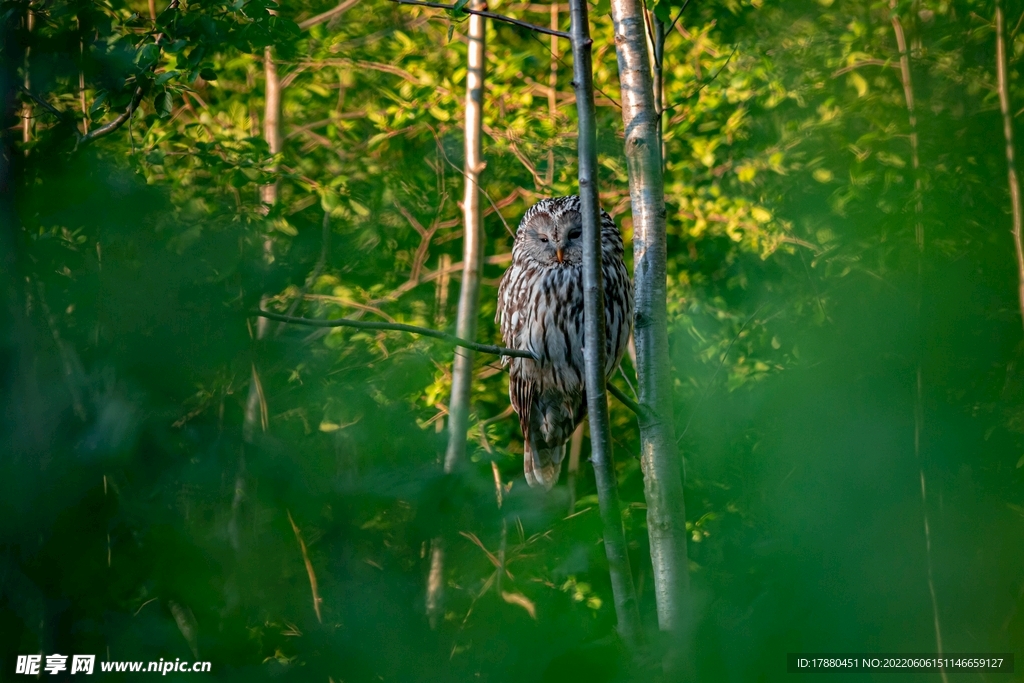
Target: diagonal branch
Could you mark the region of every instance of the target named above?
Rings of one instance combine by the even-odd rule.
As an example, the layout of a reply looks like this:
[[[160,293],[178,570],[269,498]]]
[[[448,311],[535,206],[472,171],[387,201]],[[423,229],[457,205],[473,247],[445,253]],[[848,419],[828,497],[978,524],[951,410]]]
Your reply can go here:
[[[728,65],[738,49],[738,47],[734,49],[725,62],[714,75],[702,82],[693,92],[672,105],[664,109],[663,112],[669,112],[699,94],[704,88],[715,80],[724,70]]]
[[[483,10],[478,10],[462,7],[460,11],[511,24],[537,32],[562,38],[568,40],[572,39],[568,33],[536,25],[506,16]],[[398,4],[421,6],[454,11],[456,6],[439,3],[416,0],[389,0]]]
[[[392,330],[421,335],[444,340],[457,346],[495,355],[535,359],[534,355],[530,351],[513,349],[499,346],[468,341],[447,333],[438,330],[405,324],[370,321],[360,321],[348,319],[314,319],[290,316],[260,310],[250,311],[250,315],[284,322],[325,328],[348,327],[359,329]]]
[[[495,355],[513,357],[518,357],[536,360],[535,356],[529,351],[513,349],[499,346],[468,341],[444,332],[427,328],[399,323],[354,320],[350,319],[313,319],[274,313],[269,311],[258,310],[250,312],[252,315],[282,322],[323,328],[348,327],[359,329],[370,329],[399,331],[431,337],[447,341],[457,346]],[[637,403],[616,387],[609,383],[607,387],[609,392],[636,415],[641,417],[646,413]]]
[[[120,128],[123,124],[129,120],[140,104],[144,94],[143,87],[138,86],[126,110],[113,120],[99,127],[88,133],[78,137],[78,146],[80,147],[90,143],[99,138],[106,136]]]
[[[340,15],[356,4],[360,0],[345,0],[332,9],[300,22],[297,26],[302,30],[306,30],[312,27],[330,20]]]
[[[20,90],[32,100],[38,104],[51,114],[56,117],[59,121],[64,122],[67,120],[66,115],[48,102],[37,95],[24,86],[19,84]]]
[[[609,393],[611,394],[638,417],[641,417],[645,414],[643,408],[627,395],[615,386],[609,382],[606,386]]]

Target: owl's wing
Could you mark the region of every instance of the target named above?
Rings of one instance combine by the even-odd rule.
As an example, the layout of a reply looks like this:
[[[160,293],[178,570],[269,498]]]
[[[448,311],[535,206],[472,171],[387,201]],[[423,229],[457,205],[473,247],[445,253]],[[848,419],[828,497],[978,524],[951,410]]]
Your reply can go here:
[[[523,329],[527,321],[527,286],[530,275],[528,267],[514,262],[505,273],[499,285],[498,303],[495,320],[499,327],[505,346],[514,349],[524,349]],[[501,363],[508,364],[510,359],[504,356]]]
[[[525,439],[529,441],[529,430],[531,409],[536,393],[536,384],[533,380],[529,371],[523,367],[524,359],[516,358],[510,371],[509,390],[510,401],[519,418],[520,426]]]

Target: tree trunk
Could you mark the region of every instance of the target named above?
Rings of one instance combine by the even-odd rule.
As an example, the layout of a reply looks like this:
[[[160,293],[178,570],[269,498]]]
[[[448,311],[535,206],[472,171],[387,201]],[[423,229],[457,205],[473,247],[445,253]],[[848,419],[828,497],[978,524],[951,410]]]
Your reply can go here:
[[[659,625],[662,630],[684,634],[689,620],[689,584],[682,469],[674,432],[672,398],[673,383],[668,350],[666,292],[666,217],[657,112],[645,38],[643,12],[637,0],[611,0],[620,82],[634,232],[635,339],[640,405],[641,454],[648,511],[647,516]]]
[[[923,212],[923,188],[920,171],[919,143],[914,92],[910,64],[910,55],[903,26],[898,11],[898,0],[890,0],[891,20],[899,52],[901,82],[904,92],[909,125],[912,168],[915,178],[915,239],[918,250],[917,297],[917,315],[920,328],[923,321],[922,310],[924,292],[923,281],[923,266],[925,239],[924,226],[921,216]],[[933,615],[933,625],[936,643],[936,651],[940,656],[943,652],[943,646],[939,610],[934,582],[931,546],[931,530],[929,521],[926,477],[921,446],[924,426],[923,382],[922,361],[924,342],[922,338],[917,353],[918,357],[915,375],[914,436],[914,451],[919,470],[920,495],[922,504],[922,516],[926,555],[926,575]],[[945,669],[939,669],[943,683],[949,683]],[[918,334],[923,336],[923,327]]]
[[[22,115],[22,142],[28,144],[32,138],[32,128],[33,108],[31,102],[27,101],[23,104]],[[24,52],[24,89],[31,91],[30,71],[29,67],[30,47],[26,46]],[[27,32],[30,33],[34,30],[34,22],[35,16],[31,6],[26,10],[25,27]],[[27,155],[28,151],[26,148],[25,152]]]
[[[279,154],[282,148],[282,138],[280,128],[280,112],[281,88],[271,46],[266,46],[264,54],[265,88],[265,111],[263,125],[264,138],[272,154]],[[250,382],[245,409],[242,434],[244,444],[252,444],[258,424],[263,432],[268,429],[268,410],[259,372],[255,360],[251,364]],[[241,546],[240,518],[246,495],[246,469],[245,446],[242,447],[236,476],[231,518],[229,522],[229,538],[234,549],[239,550]],[[275,181],[259,188],[264,213],[269,213],[270,209],[278,201],[278,183]],[[269,330],[269,319],[260,316],[256,322],[256,328],[252,332],[256,347]],[[264,254],[269,262],[272,252],[272,240],[268,237],[264,238]],[[266,295],[261,298],[260,309],[265,309]]]
[[[639,614],[622,525],[610,434],[605,375],[606,359],[606,338],[603,291],[594,94],[592,76],[592,40],[589,34],[589,20],[586,0],[570,0],[571,26],[575,94],[578,117],[578,159],[579,190],[583,227],[584,260],[585,372],[592,455],[604,533],[604,544],[608,561],[619,632],[625,642],[635,648],[641,637]]]
[[[278,155],[282,149],[282,137],[280,129],[281,101],[281,86],[271,46],[266,46],[264,54],[265,88],[265,108],[263,128],[264,138],[272,155]],[[261,188],[261,200],[268,208],[277,202],[278,194],[278,185],[277,180]],[[276,172],[277,168],[276,163],[272,170]]]
[[[463,203],[464,229],[463,266],[456,325],[456,337],[475,342],[477,328],[479,291],[483,262],[483,235],[479,183],[479,178],[484,166],[481,153],[482,122],[485,64],[485,19],[478,15],[471,15],[468,21],[468,42],[467,86],[465,106],[465,189]],[[446,474],[452,472],[464,459],[473,374],[473,350],[457,347],[454,355],[451,397],[449,403],[449,434],[444,466]]]
[[[548,113],[553,129],[556,123],[557,111],[557,82],[559,51],[559,36],[550,35],[550,46],[551,58],[549,67],[548,86]],[[549,188],[553,184],[554,176],[554,164],[555,160],[553,147],[549,147],[547,154],[547,166],[545,172],[545,182]],[[550,7],[550,27],[552,31],[559,31],[559,6],[556,1]]]
[[[1012,232],[1015,249],[1018,278],[1018,289],[1019,303],[1024,323],[1024,245],[1022,245],[1022,218],[1021,191],[1015,163],[1015,150],[1013,136],[1013,116],[1010,106],[1010,97],[1007,70],[1007,59],[1005,43],[1005,31],[1004,18],[1001,0],[996,1],[997,81],[1001,112],[1002,113],[1008,176],[1008,183],[1012,209]]]
[[[482,159],[482,122],[486,57],[486,20],[478,15],[470,15],[468,22],[468,49],[464,144],[465,162],[465,189],[462,207],[464,219],[463,267],[456,321],[456,337],[475,342],[477,326],[480,279],[482,274],[484,237],[480,199],[479,178],[485,164]],[[471,349],[456,346],[452,372],[452,386],[448,409],[448,442],[444,460],[444,473],[451,474],[461,466],[465,458],[466,442],[472,390],[474,353]],[[443,604],[444,539],[439,537],[432,541],[427,596],[427,613],[433,628]],[[485,3],[476,2],[473,9],[483,9]]]

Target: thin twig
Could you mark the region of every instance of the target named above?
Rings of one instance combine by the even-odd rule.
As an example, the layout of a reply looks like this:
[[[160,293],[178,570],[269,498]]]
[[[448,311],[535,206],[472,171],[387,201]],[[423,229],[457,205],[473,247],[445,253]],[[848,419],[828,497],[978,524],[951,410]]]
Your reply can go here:
[[[50,103],[36,95],[23,85],[19,84],[19,88],[31,99],[57,118],[60,122],[67,122],[67,118],[64,113],[53,107]]]
[[[464,7],[459,10],[468,14],[473,14],[518,26],[537,32],[549,35],[553,35],[568,40],[572,39],[568,33],[550,29],[502,15],[487,11],[481,10],[476,10]],[[428,2],[420,0],[389,0],[398,4],[421,6],[454,11],[455,9],[454,5],[448,5],[440,3]]]
[[[510,236],[515,237],[515,233],[510,227],[495,202],[486,190],[481,185],[480,190],[488,201],[494,212],[499,217]],[[457,166],[450,160],[445,151],[436,130],[432,126],[428,126],[434,136],[437,147],[446,162],[454,169],[466,178],[466,172]]]
[[[687,7],[690,1],[691,0],[685,0],[679,11],[676,16],[665,31],[666,34],[670,33],[673,29],[681,16],[683,12]]]
[[[702,90],[719,76],[729,63],[738,50],[738,45],[728,57],[726,61],[712,77],[704,81],[694,92],[672,105],[664,109],[664,113],[670,111],[699,94]]]
[[[643,416],[644,412],[640,405],[611,383],[607,383],[607,391],[639,417]]]
[[[360,321],[348,319],[334,319],[330,320],[296,317],[264,311],[250,311],[249,315],[290,323],[324,328],[345,327],[350,327],[358,329],[369,329],[399,331],[431,337],[447,341],[457,346],[495,355],[525,358],[537,360],[535,356],[529,351],[506,348],[495,345],[477,343],[465,340],[444,332],[422,327],[398,323],[391,323],[372,321]]]
[[[306,30],[314,26],[332,19],[341,14],[356,4],[360,0],[346,0],[332,9],[298,23],[298,27],[302,30]]]
[[[286,510],[289,521],[296,538],[298,542],[310,583],[315,612],[319,622],[323,623],[321,608],[322,599],[319,594],[317,579],[308,552],[307,547],[301,533],[292,516],[290,510]]]
[[[552,57],[569,70],[571,71],[571,67],[559,56],[553,52],[550,48],[541,41],[535,36],[531,36],[536,40],[546,49],[548,50]],[[621,104],[598,87],[597,87],[595,83],[594,87],[597,92],[610,101],[613,105],[621,110]]]
[[[869,59],[864,59],[836,70],[830,75],[834,78],[863,66],[874,66],[899,68],[897,64],[893,64],[890,60],[885,60],[873,58]]]
[[[130,122],[144,95],[144,88],[138,85],[126,110],[119,115],[113,120],[86,134],[77,137],[76,148],[88,144],[117,130],[126,122]],[[159,52],[164,33],[158,33],[153,41]],[[178,9],[180,0],[171,0],[167,10]],[[133,147],[135,141],[132,139]]]

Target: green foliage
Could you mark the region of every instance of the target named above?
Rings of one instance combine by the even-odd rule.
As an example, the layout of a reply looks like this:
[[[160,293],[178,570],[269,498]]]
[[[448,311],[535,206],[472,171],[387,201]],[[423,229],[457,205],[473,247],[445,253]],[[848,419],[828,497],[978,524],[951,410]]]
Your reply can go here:
[[[583,456],[574,515],[564,485],[548,496],[524,486],[518,425],[506,417],[507,381],[495,358],[478,357],[467,473],[456,485],[441,476],[451,348],[399,333],[271,325],[260,342],[245,314],[260,305],[313,318],[370,318],[452,329],[461,258],[462,114],[466,76],[465,13],[366,1],[304,31],[298,24],[330,8],[322,2],[194,1],[161,8],[154,22],[143,3],[33,2],[34,26],[2,49],[32,97],[28,141],[8,122],[18,220],[11,332],[4,332],[0,584],[3,667],[25,652],[82,652],[119,659],[193,658],[184,609],[195,618],[198,651],[218,678],[370,680],[649,680],[655,675],[619,651],[592,477]],[[915,372],[922,367],[926,432],[923,438],[937,587],[948,649],[1012,650],[1019,646],[1019,595],[1021,406],[1020,335],[989,5],[971,0],[902,2],[898,10],[911,45],[919,165],[917,169],[889,2],[671,2],[653,3],[653,16],[675,24],[666,39],[663,119],[669,240],[668,296],[678,432],[687,467],[688,523],[700,670],[707,680],[772,679],[786,650],[928,651],[935,646],[924,566],[919,472],[913,449]],[[479,337],[495,342],[494,297],[518,218],[538,197],[575,192],[575,126],[569,49],[520,28],[489,22],[484,132],[487,255]],[[632,236],[613,35],[606,3],[593,8],[602,202]],[[656,629],[637,438],[633,414],[614,404],[612,418],[625,526],[645,621]],[[432,631],[423,610],[430,541],[448,536],[445,614]],[[271,155],[262,131],[267,47],[281,77],[283,153]],[[242,433],[252,369],[257,368],[266,423],[249,443]],[[127,110],[140,87],[142,102],[123,126],[85,146],[75,142]],[[497,2],[489,9],[546,25],[548,8]],[[306,564],[288,516],[299,526],[323,604],[317,621]],[[1020,32],[1012,40],[1013,99],[1019,105]],[[628,394],[633,374],[628,357],[614,382]],[[21,21],[30,5],[8,1],[3,16]],[[279,202],[262,205],[260,187],[277,182]],[[1022,7],[1007,7],[1012,29]]]

